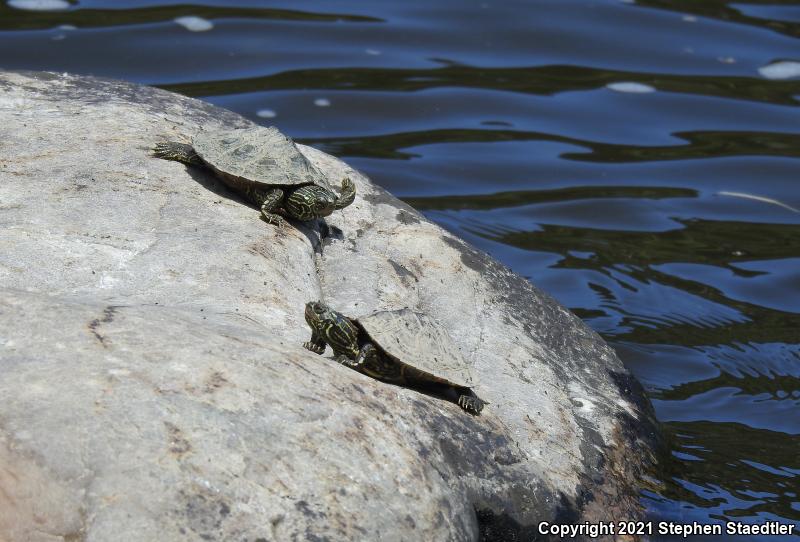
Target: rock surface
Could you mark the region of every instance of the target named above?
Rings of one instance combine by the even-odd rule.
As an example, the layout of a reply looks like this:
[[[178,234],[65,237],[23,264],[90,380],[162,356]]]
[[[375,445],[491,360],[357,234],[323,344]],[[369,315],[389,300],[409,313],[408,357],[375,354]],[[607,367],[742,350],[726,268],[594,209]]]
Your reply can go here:
[[[247,125],[246,119],[202,102],[127,83],[57,74],[0,72],[0,476],[0,539],[16,541],[267,540],[528,540],[536,535],[538,522],[632,519],[639,514],[636,484],[650,460],[653,436],[648,404],[611,349],[574,316],[522,278],[429,221],[338,160],[306,146],[301,150],[334,180],[350,175],[359,190],[355,204],[327,218],[329,235],[323,238],[314,224],[279,231],[259,220],[259,213],[206,172],[149,156],[154,143],[167,139],[188,141],[198,130]],[[467,416],[456,404],[409,389],[378,382],[301,348],[310,335],[303,319],[303,303],[319,298],[350,316],[406,306],[431,315],[447,327],[479,377],[478,395],[490,402],[480,417]]]

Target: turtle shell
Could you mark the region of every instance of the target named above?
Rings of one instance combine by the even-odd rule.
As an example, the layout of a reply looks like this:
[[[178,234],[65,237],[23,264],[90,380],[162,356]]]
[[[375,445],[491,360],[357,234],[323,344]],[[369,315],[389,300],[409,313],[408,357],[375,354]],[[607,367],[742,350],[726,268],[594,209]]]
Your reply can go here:
[[[198,134],[192,141],[193,149],[203,161],[221,173],[267,187],[276,185],[291,186],[309,184],[316,184],[330,189],[323,173],[310,162],[299,150],[293,141],[274,127],[255,126],[244,129],[221,130]]]
[[[452,385],[467,387],[474,387],[476,381],[469,365],[465,360],[445,329],[427,315],[406,308],[398,310],[376,312],[355,320],[372,342],[397,362],[403,363],[424,373],[434,380],[443,381]]]

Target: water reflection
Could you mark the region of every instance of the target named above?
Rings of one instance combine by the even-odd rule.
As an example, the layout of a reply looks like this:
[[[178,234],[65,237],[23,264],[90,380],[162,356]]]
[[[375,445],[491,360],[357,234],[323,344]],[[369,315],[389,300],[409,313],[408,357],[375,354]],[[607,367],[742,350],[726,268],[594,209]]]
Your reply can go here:
[[[339,138],[304,138],[302,142],[316,146],[328,152],[343,156],[356,156],[387,159],[408,159],[419,155],[413,152],[401,150],[425,145],[466,142],[547,141],[563,142],[586,148],[589,152],[563,152],[560,157],[572,160],[610,163],[673,160],[751,155],[767,155],[800,157],[800,134],[782,133],[714,131],[680,132],[671,135],[686,141],[688,145],[648,146],[612,144],[578,139],[546,133],[516,130],[501,130],[453,129],[398,133],[365,137]]]
[[[726,0],[707,0],[700,2],[693,0],[637,0],[636,4],[640,6],[674,11],[682,14],[689,13],[699,16],[718,20],[727,23],[736,23],[754,26],[794,37],[800,37],[800,24],[790,21],[769,18],[765,16],[751,16],[743,12],[741,7],[745,2],[739,4]],[[791,6],[796,3],[792,0],[751,0],[745,3],[751,5],[754,13],[759,5],[770,6]]]
[[[687,346],[727,343],[734,339],[740,342],[771,342],[796,343],[800,326],[800,308],[795,303],[793,312],[772,309],[730,297],[724,284],[710,284],[691,275],[687,278],[674,275],[658,268],[658,264],[692,263],[725,268],[735,277],[752,278],[766,273],[734,265],[740,262],[793,258],[800,253],[800,225],[743,223],[699,220],[677,220],[684,228],[657,232],[619,231],[544,224],[539,231],[492,234],[477,230],[477,235],[526,250],[561,253],[562,257],[552,268],[592,270],[611,279],[611,288],[591,282],[586,285],[598,295],[605,296],[604,307],[614,309],[620,316],[617,331],[608,332],[617,340],[642,344],[667,344]],[[682,300],[690,305],[684,318],[670,318]],[[577,257],[563,247],[590,255]],[[661,316],[656,319],[647,313],[652,309]],[[636,296],[626,296],[625,291],[634,292]]]
[[[697,197],[698,191],[691,189],[664,187],[607,186],[582,186],[559,189],[545,190],[514,191],[477,195],[465,195],[434,197],[404,197],[404,201],[419,210],[424,211],[439,210],[488,210],[522,206],[541,203],[590,199],[625,198],[639,198],[652,199],[686,197]],[[497,240],[505,242],[502,238]]]
[[[552,95],[563,92],[599,89],[618,82],[633,82],[651,86],[663,91],[792,105],[797,104],[796,95],[800,94],[800,81],[765,81],[757,77],[658,74],[562,65],[509,68],[498,68],[477,66],[448,65],[442,67],[426,69],[380,69],[356,67],[288,70],[275,74],[221,81],[213,80],[163,85],[159,87],[190,96],[211,96],[223,94],[292,89],[342,89],[364,91],[410,92],[441,87],[459,87],[543,95]]]
[[[800,520],[800,511],[794,505],[797,501],[797,489],[800,485],[800,456],[797,452],[800,447],[800,435],[753,428],[743,424],[698,421],[694,422],[668,422],[663,425],[677,453],[664,463],[663,485],[659,495],[649,494],[654,507],[666,520],[708,516],[729,519],[762,515]],[[693,513],[695,508],[702,509],[702,514]],[[681,457],[680,451],[692,457]]]
[[[483,234],[492,240],[523,249],[561,253],[566,255],[564,247],[591,253],[595,256],[585,264],[595,268],[622,263],[642,268],[663,263],[679,262],[708,264],[728,268],[735,273],[753,274],[731,265],[735,263],[765,259],[793,258],[800,254],[800,224],[779,224],[675,218],[676,228],[665,231],[631,231],[576,227],[552,224],[540,224],[538,231],[518,231],[495,235]]]
[[[34,13],[15,9],[10,5],[0,4],[0,30],[43,30],[63,24],[69,24],[82,28],[125,26],[168,22],[181,17],[199,17],[207,20],[229,18],[295,21],[331,22],[345,21],[350,22],[371,23],[382,22],[379,18],[357,15],[329,13],[322,13],[285,9],[256,8],[216,6],[197,4],[167,5],[120,9],[103,9],[81,8],[64,12],[42,11]],[[55,0],[55,4],[61,5],[61,9],[71,7],[68,3]]]

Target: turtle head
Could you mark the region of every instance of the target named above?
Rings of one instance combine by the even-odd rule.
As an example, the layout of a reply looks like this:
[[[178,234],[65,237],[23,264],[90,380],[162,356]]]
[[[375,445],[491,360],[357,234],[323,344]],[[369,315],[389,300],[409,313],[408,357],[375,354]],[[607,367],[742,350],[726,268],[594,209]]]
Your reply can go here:
[[[292,216],[300,220],[309,220],[330,215],[335,208],[337,199],[335,193],[325,187],[317,185],[304,185],[292,191],[286,198],[284,202],[284,208]]]
[[[337,197],[334,193],[326,189],[323,189],[316,192],[313,204],[314,214],[318,217],[322,217],[329,216],[336,208]]]
[[[322,328],[326,322],[334,319],[333,311],[326,305],[319,301],[311,301],[306,304],[305,309],[305,319],[308,325],[314,330],[318,330]]]
[[[320,301],[306,303],[305,309],[305,318],[312,331],[312,343],[321,341],[331,346],[335,353],[341,353],[348,354],[353,360],[358,354],[358,340],[359,330],[355,323],[340,313],[332,309]]]

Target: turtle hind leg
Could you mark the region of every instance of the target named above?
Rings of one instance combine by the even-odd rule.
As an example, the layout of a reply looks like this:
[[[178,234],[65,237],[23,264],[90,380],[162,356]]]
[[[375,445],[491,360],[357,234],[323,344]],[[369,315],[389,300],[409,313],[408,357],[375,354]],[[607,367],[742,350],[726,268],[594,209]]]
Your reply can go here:
[[[340,194],[334,205],[334,209],[339,210],[353,203],[356,193],[356,188],[354,183],[348,178],[344,178],[342,182]]]
[[[334,352],[335,360],[340,363],[354,369],[359,370],[367,363],[374,363],[377,356],[377,351],[373,345],[367,342],[358,352],[353,360],[351,352],[349,356],[347,352],[337,351]]]
[[[431,380],[430,375],[420,372],[413,368],[406,366],[405,384],[414,389],[432,397],[443,399],[449,402],[456,404],[465,411],[473,415],[479,415],[485,406],[490,403],[479,398],[471,388],[459,386],[440,380]]]
[[[457,389],[459,396],[457,403],[461,408],[473,415],[480,415],[480,414],[487,402],[477,397],[472,390],[466,388]]]
[[[177,161],[190,165],[200,166],[204,164],[196,153],[191,145],[177,142],[163,142],[156,144],[153,150],[153,155],[159,158]]]

